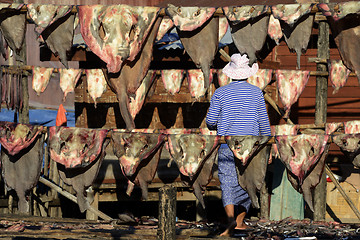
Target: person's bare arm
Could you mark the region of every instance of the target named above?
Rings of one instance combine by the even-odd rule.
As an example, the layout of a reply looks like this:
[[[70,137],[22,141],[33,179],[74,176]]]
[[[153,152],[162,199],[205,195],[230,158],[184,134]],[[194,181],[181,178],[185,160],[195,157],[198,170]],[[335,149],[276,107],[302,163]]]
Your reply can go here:
[[[215,96],[217,95],[213,95],[212,99],[211,97],[210,106],[206,117],[206,121],[207,127],[211,130],[216,130],[217,125],[219,117],[220,111],[220,104],[219,99]]]

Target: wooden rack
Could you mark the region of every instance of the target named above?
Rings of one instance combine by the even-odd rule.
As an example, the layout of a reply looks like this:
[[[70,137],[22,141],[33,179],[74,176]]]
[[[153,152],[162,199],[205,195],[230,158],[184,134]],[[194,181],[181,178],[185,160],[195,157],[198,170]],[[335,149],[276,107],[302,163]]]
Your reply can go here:
[[[13,74],[18,73],[19,69],[20,70],[24,71],[25,74],[23,75],[30,74],[31,71],[32,73],[32,66],[26,65],[22,66],[18,66],[2,65],[1,67],[3,71],[3,73],[8,73]],[[330,72],[326,71],[310,71],[310,76],[328,76]],[[53,73],[59,73],[58,68],[54,68]],[[161,75],[161,70],[156,70],[156,74],[159,75]],[[354,73],[352,72],[348,75],[351,76],[358,76]],[[82,74],[85,74],[85,71],[83,70]],[[273,74],[274,75],[275,75],[274,71]],[[277,69],[272,69],[275,70]]]
[[[221,7],[219,7],[215,10],[217,11],[213,14],[216,16],[224,16],[223,11]],[[312,7],[311,13],[314,13],[321,12],[317,7],[315,3]],[[161,8],[159,12],[159,16],[166,16],[165,8]],[[22,12],[27,12],[27,7],[25,4],[21,9]],[[73,13],[77,13],[77,7],[75,6],[74,5],[71,11]],[[337,11],[339,9],[338,5],[335,5],[334,10]],[[271,9],[269,8],[267,12],[267,14],[271,14]],[[111,6],[113,5],[109,5],[107,6]],[[236,7],[238,6],[234,6],[232,7]],[[46,4],[41,4],[44,5]],[[53,5],[55,5],[54,3]],[[265,4],[264,6],[266,6]]]

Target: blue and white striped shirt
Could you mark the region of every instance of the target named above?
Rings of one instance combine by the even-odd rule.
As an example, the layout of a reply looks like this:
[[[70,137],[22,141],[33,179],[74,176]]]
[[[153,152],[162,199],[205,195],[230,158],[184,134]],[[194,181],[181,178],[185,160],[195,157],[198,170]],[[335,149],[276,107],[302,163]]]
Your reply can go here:
[[[217,134],[221,136],[234,135],[256,135],[254,136],[263,135],[270,136],[271,134],[270,126],[264,99],[262,91],[256,86],[252,85],[245,81],[234,81],[229,84],[215,90],[215,92],[211,99],[209,110],[206,119],[206,123],[209,129],[213,130],[217,130]]]

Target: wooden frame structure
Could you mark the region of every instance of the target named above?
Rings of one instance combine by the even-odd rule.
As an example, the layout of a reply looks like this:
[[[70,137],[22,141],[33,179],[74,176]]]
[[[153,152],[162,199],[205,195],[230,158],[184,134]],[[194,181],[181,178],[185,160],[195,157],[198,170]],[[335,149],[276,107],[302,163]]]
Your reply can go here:
[[[328,84],[326,60],[329,59],[329,26],[325,18],[317,15],[317,20],[319,24],[317,48],[317,59],[315,59],[317,67],[316,71],[311,74],[316,76],[316,93],[315,116],[315,120],[314,125],[307,127],[312,128],[323,128],[327,118],[327,102]],[[325,220],[326,188],[325,174],[323,180],[319,185],[315,191],[315,207],[314,220]],[[183,97],[171,98],[165,95],[155,95],[152,97],[148,98],[148,103],[160,103],[165,102],[178,103],[181,101],[191,103],[192,101],[187,96]],[[86,94],[85,86],[80,85],[77,89],[76,103],[91,103],[91,101]],[[28,112],[29,108],[28,101],[25,101],[23,110],[19,114],[19,122],[24,123],[29,123],[29,116]],[[87,127],[91,127],[86,120],[87,119],[86,112],[78,112],[78,126]],[[24,99],[28,99],[28,87],[27,79],[25,76],[22,82]],[[104,104],[111,104],[117,101],[111,93],[103,97]],[[273,101],[271,97],[266,97],[266,99],[275,110],[277,112],[281,115],[280,107]],[[203,103],[207,103],[212,95],[209,95],[201,99],[197,102]],[[261,214],[263,216],[267,216],[269,211],[262,207]],[[24,60],[16,63],[16,65],[25,67],[26,61]],[[159,124],[159,120],[154,120],[155,124]],[[331,177],[331,172],[327,168],[327,172]],[[287,123],[291,123],[291,119],[287,119]],[[116,122],[111,122],[107,122],[116,125]],[[41,183],[46,183],[42,179]],[[162,186],[159,183],[157,187]],[[27,49],[23,48],[23,52]],[[227,57],[224,53],[223,57]]]

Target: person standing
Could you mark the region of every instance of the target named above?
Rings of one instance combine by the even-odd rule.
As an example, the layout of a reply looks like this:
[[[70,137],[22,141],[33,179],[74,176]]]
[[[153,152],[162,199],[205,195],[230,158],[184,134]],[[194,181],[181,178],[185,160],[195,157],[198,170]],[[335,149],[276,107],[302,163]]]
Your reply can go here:
[[[210,130],[216,130],[218,135],[222,136],[237,135],[251,135],[260,136],[258,135],[271,136],[270,126],[264,98],[261,89],[256,86],[249,84],[246,80],[258,71],[258,64],[254,63],[250,68],[248,56],[237,53],[231,56],[231,61],[223,68],[222,72],[227,76],[232,79],[231,83],[215,90],[210,102],[210,106],[206,118],[206,124]],[[234,155],[227,144],[221,144],[218,153],[218,175],[222,192],[222,201],[228,220],[229,224],[226,230],[219,235],[224,236],[228,236],[232,235],[234,229],[243,229],[247,228],[244,219],[250,207],[251,203],[250,197],[247,193],[239,184],[235,167]]]

